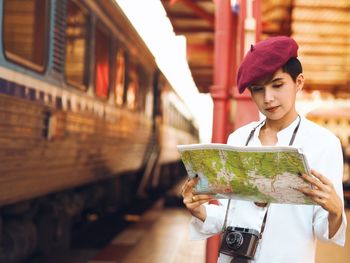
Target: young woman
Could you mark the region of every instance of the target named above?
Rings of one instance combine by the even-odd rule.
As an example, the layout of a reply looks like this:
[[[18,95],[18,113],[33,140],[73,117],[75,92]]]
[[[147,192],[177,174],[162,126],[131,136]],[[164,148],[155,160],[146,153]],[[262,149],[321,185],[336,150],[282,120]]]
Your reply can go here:
[[[332,242],[343,246],[345,242],[346,218],[344,212],[342,183],[343,167],[341,146],[337,137],[327,130],[309,121],[297,113],[295,106],[296,94],[302,89],[304,82],[301,65],[297,57],[298,44],[292,39],[287,37],[274,37],[260,42],[251,48],[241,64],[238,74],[237,85],[241,94],[247,87],[260,112],[267,118],[260,122],[253,122],[233,132],[229,137],[228,144],[238,146],[281,146],[292,145],[302,149],[307,158],[313,177],[302,175],[304,179],[312,184],[312,188],[304,188],[298,189],[319,205],[262,204],[245,201],[231,200],[227,215],[227,226],[253,229],[263,233],[253,254],[254,259],[249,261],[234,253],[220,254],[218,262],[297,263],[311,263],[315,261],[316,238],[323,241]],[[227,206],[225,200],[220,200],[220,205],[212,205],[206,204],[212,197],[208,195],[193,195],[193,189],[200,178],[196,178],[185,183],[183,187],[183,202],[193,216],[190,225],[190,231],[193,239],[202,239],[221,232],[224,224]]]

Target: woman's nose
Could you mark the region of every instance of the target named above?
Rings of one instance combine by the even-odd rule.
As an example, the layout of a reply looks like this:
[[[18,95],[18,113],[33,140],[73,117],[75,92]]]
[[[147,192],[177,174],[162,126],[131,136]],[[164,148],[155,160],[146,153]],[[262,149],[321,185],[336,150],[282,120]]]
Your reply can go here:
[[[273,91],[269,88],[266,87],[265,89],[264,96],[264,102],[266,103],[270,102],[274,100],[274,96]]]

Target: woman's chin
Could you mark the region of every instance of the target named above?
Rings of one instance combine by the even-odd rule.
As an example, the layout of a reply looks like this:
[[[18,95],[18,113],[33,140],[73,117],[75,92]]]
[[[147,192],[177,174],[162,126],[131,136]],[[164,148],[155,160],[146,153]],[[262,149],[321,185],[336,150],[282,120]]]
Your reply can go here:
[[[276,112],[264,112],[264,116],[265,115],[267,119],[274,120],[278,120],[282,118],[284,116],[280,113]]]

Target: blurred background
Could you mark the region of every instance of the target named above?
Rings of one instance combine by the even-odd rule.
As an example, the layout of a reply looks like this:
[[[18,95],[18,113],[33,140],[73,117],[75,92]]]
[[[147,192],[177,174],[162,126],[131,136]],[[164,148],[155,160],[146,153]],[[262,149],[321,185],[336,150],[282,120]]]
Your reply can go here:
[[[341,140],[344,156],[344,198],[346,207],[350,207],[350,185],[349,174],[350,150],[350,0],[97,0],[0,0],[0,262],[164,262],[202,262],[207,260],[205,243],[189,241],[186,227],[189,217],[182,207],[179,186],[187,177],[176,148],[180,144],[217,142],[225,143],[229,134],[238,127],[261,117],[251,100],[249,92],[238,95],[235,82],[237,67],[251,44],[271,36],[284,35],[293,37],[299,43],[299,58],[302,63],[306,82],[303,90],[298,94],[297,107],[299,112],[311,120],[332,131]],[[350,252],[349,245],[342,249],[320,244],[316,262],[346,262]],[[163,246],[175,240],[176,244],[171,252]],[[196,247],[195,252],[189,252],[187,247]]]

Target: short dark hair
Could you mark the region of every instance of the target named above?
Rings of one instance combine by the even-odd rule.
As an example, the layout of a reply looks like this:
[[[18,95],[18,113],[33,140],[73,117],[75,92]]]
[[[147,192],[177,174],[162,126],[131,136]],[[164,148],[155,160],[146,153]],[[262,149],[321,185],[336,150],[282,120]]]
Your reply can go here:
[[[296,79],[301,72],[302,74],[302,66],[299,60],[295,57],[288,59],[287,63],[282,66],[282,71],[290,75],[294,82],[296,81]]]

